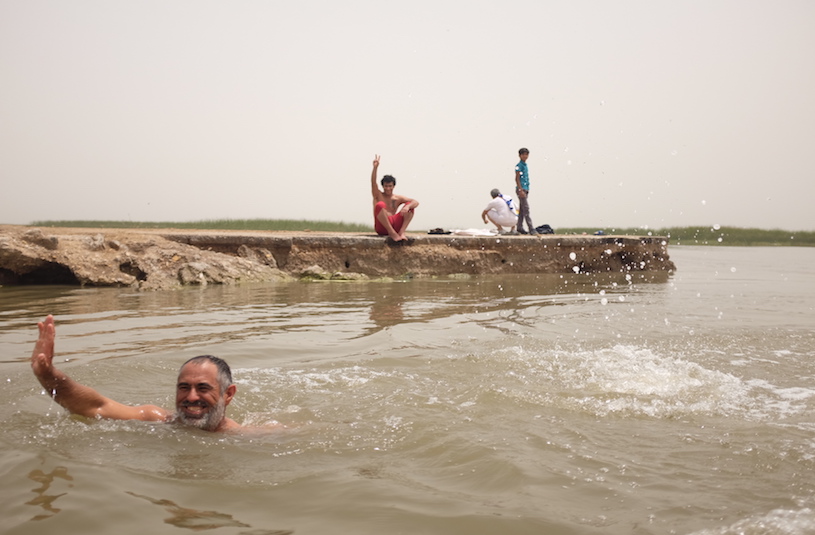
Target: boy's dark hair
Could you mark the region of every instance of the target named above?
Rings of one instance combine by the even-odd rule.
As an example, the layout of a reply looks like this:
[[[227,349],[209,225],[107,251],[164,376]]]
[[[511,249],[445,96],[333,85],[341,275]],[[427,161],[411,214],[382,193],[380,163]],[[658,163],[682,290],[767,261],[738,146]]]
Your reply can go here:
[[[529,152],[530,151],[526,148],[521,148],[518,152],[519,155],[524,154],[528,154]]]
[[[395,187],[396,183],[396,178],[391,175],[385,175],[381,180],[381,185],[385,186],[383,185],[386,183],[393,183]]]

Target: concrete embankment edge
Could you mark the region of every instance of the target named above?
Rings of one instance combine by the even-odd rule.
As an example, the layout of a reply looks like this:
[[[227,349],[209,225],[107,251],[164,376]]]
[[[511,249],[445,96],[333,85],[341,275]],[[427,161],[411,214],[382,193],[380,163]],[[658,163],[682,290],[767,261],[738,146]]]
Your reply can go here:
[[[410,244],[394,244],[381,237],[367,234],[301,232],[221,231],[195,231],[164,229],[62,229],[0,226],[0,284],[70,284],[96,286],[133,286],[142,289],[166,289],[191,285],[319,278],[347,279],[425,277],[452,275],[562,273],[673,272],[676,268],[668,256],[668,238],[651,236],[577,236],[573,235],[503,236],[412,235]]]
[[[242,236],[207,234],[164,234],[168,239],[228,254],[238,254],[238,248],[246,246],[270,251],[281,269],[296,274],[316,264],[328,272],[349,271],[377,277],[410,274],[417,276],[435,276],[455,273],[482,274],[515,273],[551,273],[639,271],[673,271],[675,267],[668,257],[668,238],[645,236],[570,236],[548,235],[535,237],[525,236],[468,236],[438,235],[414,236],[409,244],[393,244],[380,237],[362,236],[302,236]]]

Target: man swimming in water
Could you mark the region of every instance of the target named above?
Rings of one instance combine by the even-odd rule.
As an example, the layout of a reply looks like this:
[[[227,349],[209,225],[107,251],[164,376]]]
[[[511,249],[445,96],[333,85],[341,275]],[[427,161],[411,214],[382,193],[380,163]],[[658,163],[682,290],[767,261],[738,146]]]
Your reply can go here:
[[[392,193],[397,181],[390,175],[385,175],[380,182],[384,191],[380,191],[377,185],[377,174],[380,158],[376,154],[373,164],[371,182],[374,208],[375,230],[379,236],[388,236],[395,242],[406,241],[405,232],[414,215],[414,211],[419,205],[418,201]]]
[[[221,432],[242,429],[241,425],[225,416],[226,408],[234,397],[237,388],[232,381],[231,371],[227,363],[220,358],[209,355],[197,356],[184,363],[179,371],[176,393],[176,411],[172,412],[154,405],[131,406],[122,404],[104,396],[95,390],[78,383],[53,366],[55,338],[55,325],[53,316],[49,315],[44,321],[38,323],[39,337],[32,352],[31,363],[32,369],[42,386],[51,394],[55,401],[72,413],[91,418],[172,422],[205,430]]]

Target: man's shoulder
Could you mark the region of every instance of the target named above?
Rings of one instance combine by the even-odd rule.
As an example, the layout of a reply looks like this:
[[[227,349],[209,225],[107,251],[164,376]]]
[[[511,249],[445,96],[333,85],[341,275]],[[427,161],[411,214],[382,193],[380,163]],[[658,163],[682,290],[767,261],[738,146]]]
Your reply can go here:
[[[248,427],[243,425],[228,417],[225,417],[221,424],[216,431],[223,432],[241,432],[250,431],[258,428]]]
[[[169,421],[172,417],[174,413],[164,408],[154,405],[146,405],[132,406],[126,405],[116,402],[112,402],[101,409],[100,416],[107,418],[148,421]]]

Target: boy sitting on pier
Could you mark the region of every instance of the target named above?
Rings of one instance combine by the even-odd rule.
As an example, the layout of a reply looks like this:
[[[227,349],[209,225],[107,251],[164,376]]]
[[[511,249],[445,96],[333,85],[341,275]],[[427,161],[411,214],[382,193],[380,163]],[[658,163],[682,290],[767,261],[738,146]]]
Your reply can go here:
[[[394,242],[407,241],[405,232],[413,217],[415,208],[419,205],[418,201],[392,193],[397,181],[390,175],[386,175],[381,179],[381,184],[384,191],[380,191],[377,185],[377,174],[380,156],[376,154],[373,164],[371,179],[372,192],[374,208],[375,230],[379,236],[389,236]]]

